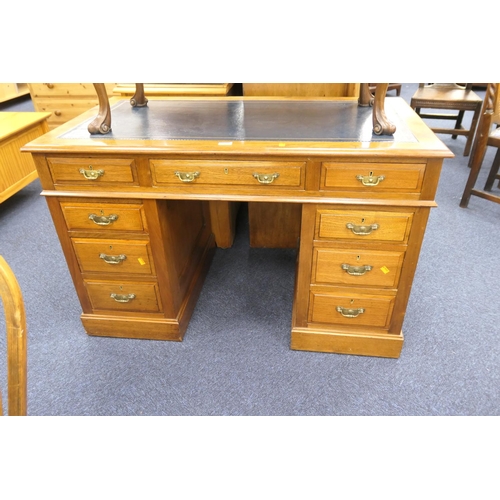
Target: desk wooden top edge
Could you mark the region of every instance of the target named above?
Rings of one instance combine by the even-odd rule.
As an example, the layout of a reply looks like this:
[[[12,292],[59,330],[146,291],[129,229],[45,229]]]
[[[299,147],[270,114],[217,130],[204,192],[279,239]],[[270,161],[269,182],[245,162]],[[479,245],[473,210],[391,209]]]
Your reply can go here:
[[[83,122],[96,116],[98,108],[93,108],[24,146],[21,151],[35,153],[74,153],[91,154],[97,151],[101,154],[171,154],[227,157],[228,155],[253,154],[258,157],[262,155],[303,156],[319,157],[333,154],[340,156],[359,155],[366,152],[367,156],[383,156],[388,153],[392,155],[411,156],[416,155],[437,158],[454,158],[453,154],[401,97],[390,97],[390,101],[409,124],[417,140],[413,143],[405,142],[395,142],[390,140],[365,142],[324,142],[286,141],[284,147],[281,141],[235,141],[205,140],[180,140],[106,139],[106,136],[91,136],[87,139],[67,139],[59,137]],[[227,101],[242,100],[263,100],[263,98],[233,96],[209,98],[211,100]],[[175,97],[168,100],[205,101],[207,97]],[[346,102],[342,99],[314,98],[315,101],[335,101]],[[125,99],[112,97],[109,102],[116,103]],[[282,101],[282,98],[266,98],[265,100]],[[292,98],[292,100],[304,100],[304,98]]]

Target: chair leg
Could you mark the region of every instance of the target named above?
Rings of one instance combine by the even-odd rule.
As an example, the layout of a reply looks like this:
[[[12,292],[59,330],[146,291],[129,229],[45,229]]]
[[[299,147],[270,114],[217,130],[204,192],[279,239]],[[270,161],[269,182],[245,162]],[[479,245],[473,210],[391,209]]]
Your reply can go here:
[[[477,124],[480,116],[481,108],[479,105],[474,112],[471,122],[470,129],[467,139],[464,151],[464,156],[468,156],[470,154],[473,142],[477,127]],[[469,162],[469,167],[471,166],[471,162]]]
[[[487,137],[481,137],[473,157],[468,179],[466,184],[460,204],[460,207],[465,208],[467,207],[473,190],[477,180],[483,161],[486,151],[487,147],[486,146]]]
[[[464,115],[464,110],[462,110],[458,112],[455,127],[456,130],[460,130],[460,129],[462,126],[462,122]],[[457,137],[457,135],[452,135],[452,139],[456,139]]]
[[[489,174],[486,181],[484,189],[486,191],[491,191],[494,182],[498,174],[500,167],[500,149],[498,149],[496,154]]]

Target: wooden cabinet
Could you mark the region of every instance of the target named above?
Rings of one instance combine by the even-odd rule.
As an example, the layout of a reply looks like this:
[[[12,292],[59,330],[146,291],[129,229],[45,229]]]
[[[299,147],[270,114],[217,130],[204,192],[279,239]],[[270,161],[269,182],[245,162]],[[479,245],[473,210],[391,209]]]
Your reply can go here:
[[[398,358],[403,344],[402,327],[427,220],[434,202],[442,161],[453,156],[403,100],[391,97],[386,112],[398,120],[395,136],[359,138],[372,111],[345,100],[321,103],[330,111],[319,118],[317,99],[312,105],[294,100],[275,100],[271,119],[258,98],[236,102],[237,113],[230,112],[235,99],[211,99],[209,116],[200,121],[200,100],[154,101],[130,114],[123,133],[117,125],[113,137],[89,138],[85,125],[93,115],[88,111],[79,122],[69,123],[24,147],[34,156],[46,198],[83,309],[82,322],[89,335],[172,340],[183,339],[214,250],[212,222],[218,220],[209,203],[248,202],[257,209],[250,213],[250,231],[266,246],[280,246],[285,240],[298,248],[298,254],[290,344],[292,349]],[[258,129],[258,139],[230,140],[235,128],[242,133]],[[291,123],[303,124],[306,119],[316,120],[304,139]],[[227,138],[213,140],[213,129],[227,130]],[[324,128],[332,126],[332,139],[324,138]],[[286,139],[280,139],[280,127],[287,127]],[[273,137],[266,140],[261,137],[266,129]],[[137,138],[137,131],[147,131],[147,137]],[[173,134],[177,128],[182,130],[181,140]],[[310,138],[315,129],[322,139]],[[345,140],[335,139],[341,131]]]
[[[28,85],[25,83],[0,83],[0,103],[26,95],[30,94],[29,93]]]
[[[35,110],[39,112],[50,112],[51,116],[48,120],[49,129],[53,129],[58,126],[94,107],[98,104],[98,99],[92,83],[29,83],[28,87]],[[114,95],[113,90],[116,84],[106,84],[106,88],[109,96]]]
[[[20,148],[32,140],[48,132],[47,119],[50,115],[46,113],[20,112],[0,112],[0,202],[2,202],[36,179],[38,175],[31,155],[20,152]]]

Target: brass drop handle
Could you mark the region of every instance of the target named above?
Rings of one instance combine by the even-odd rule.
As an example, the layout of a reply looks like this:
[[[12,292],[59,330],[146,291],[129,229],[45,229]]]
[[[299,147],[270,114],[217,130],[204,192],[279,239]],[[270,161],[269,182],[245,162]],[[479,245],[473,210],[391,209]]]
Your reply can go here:
[[[373,231],[379,228],[379,224],[363,225],[356,225],[352,223],[346,223],[346,228],[351,230],[353,234],[358,235],[368,235],[372,233],[372,231]]]
[[[358,180],[365,186],[376,186],[385,179],[385,175],[375,176],[374,177],[373,172],[370,172],[368,176],[361,175],[357,175],[356,178]]]
[[[112,298],[117,302],[122,303],[127,303],[136,298],[135,294],[119,294],[111,293],[110,296]]]
[[[126,255],[122,254],[114,256],[102,253],[98,256],[108,264],[110,264],[114,265],[119,264],[125,260],[127,259]]]
[[[279,178],[279,173],[269,174],[261,174],[255,173],[254,172],[253,177],[258,180],[259,183],[264,184],[269,184],[273,183],[275,179]]]
[[[199,171],[191,172],[183,172],[177,171],[173,173],[183,182],[190,183],[188,182],[193,182],[200,176],[200,172]]]
[[[99,216],[95,214],[89,214],[88,218],[94,222],[96,224],[101,226],[105,226],[110,225],[110,224],[118,219],[118,215],[114,214],[110,214],[109,216],[105,216],[103,215]]]
[[[100,169],[98,170],[93,170],[93,167],[90,165],[88,169],[80,169],[79,172],[80,173],[88,180],[95,180],[104,175],[104,170]]]
[[[358,266],[353,266],[345,263],[341,265],[341,268],[346,271],[346,273],[352,276],[361,276],[372,270],[372,266],[368,265]]]
[[[343,316],[347,318],[355,318],[364,313],[366,309],[362,308],[353,309],[349,308],[344,308],[340,306],[336,306],[336,311],[340,313]]]

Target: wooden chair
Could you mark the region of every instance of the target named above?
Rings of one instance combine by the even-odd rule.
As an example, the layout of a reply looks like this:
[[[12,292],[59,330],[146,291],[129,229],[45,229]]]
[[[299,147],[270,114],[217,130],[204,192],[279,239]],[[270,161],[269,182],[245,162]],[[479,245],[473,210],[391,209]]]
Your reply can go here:
[[[430,127],[436,133],[451,134],[454,140],[458,135],[462,135],[467,138],[463,156],[469,156],[476,128],[481,111],[482,99],[476,93],[471,90],[473,83],[469,83],[464,86],[453,83],[438,83],[428,84],[420,83],[418,89],[412,97],[410,104],[421,118],[444,120],[452,120],[456,122],[453,128],[446,128]],[[470,128],[466,129],[462,126],[462,123],[465,111],[473,111],[473,115]],[[429,113],[420,111],[424,108],[425,109],[456,111],[456,113],[445,112]]]
[[[24,303],[19,285],[13,272],[1,255],[0,258],[0,297],[4,303],[5,318],[7,333],[7,366],[8,374],[7,378],[8,392],[8,415],[13,416],[23,416],[27,414],[27,357],[26,324]],[[0,393],[0,415],[3,415],[2,400]]]
[[[500,83],[490,83],[487,87],[484,103],[478,126],[471,159],[469,163],[470,169],[469,175],[460,204],[463,208],[467,207],[471,196],[474,195],[500,204],[500,195],[492,194],[491,190],[496,179],[500,179],[499,171],[500,165]],[[488,146],[498,148],[483,190],[474,189],[485,155]]]

